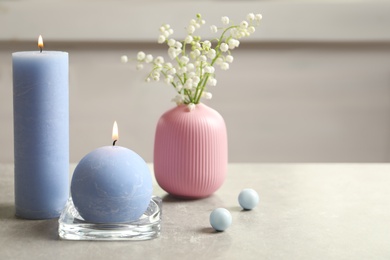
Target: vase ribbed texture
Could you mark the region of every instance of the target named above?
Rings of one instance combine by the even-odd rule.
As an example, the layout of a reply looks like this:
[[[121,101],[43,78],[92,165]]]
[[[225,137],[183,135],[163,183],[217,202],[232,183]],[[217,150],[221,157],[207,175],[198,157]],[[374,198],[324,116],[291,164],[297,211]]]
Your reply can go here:
[[[212,194],[223,184],[226,175],[228,158],[227,135],[225,123],[221,115],[213,109],[203,104],[197,104],[194,110],[190,111],[186,105],[180,105],[168,111],[162,115],[158,122],[155,136],[154,157],[154,170],[157,182],[167,192],[175,196],[187,198],[199,198],[206,197]]]

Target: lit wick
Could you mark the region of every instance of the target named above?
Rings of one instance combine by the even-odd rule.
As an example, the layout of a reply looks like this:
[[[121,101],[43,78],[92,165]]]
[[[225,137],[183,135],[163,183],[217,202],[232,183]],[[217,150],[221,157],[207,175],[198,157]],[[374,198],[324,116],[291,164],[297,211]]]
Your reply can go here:
[[[42,53],[43,47],[44,47],[43,40],[41,35],[39,35],[38,42],[38,46],[40,50],[40,53]]]
[[[115,120],[113,127],[112,137],[113,143],[113,145],[114,147],[118,139],[118,128],[117,123]]]

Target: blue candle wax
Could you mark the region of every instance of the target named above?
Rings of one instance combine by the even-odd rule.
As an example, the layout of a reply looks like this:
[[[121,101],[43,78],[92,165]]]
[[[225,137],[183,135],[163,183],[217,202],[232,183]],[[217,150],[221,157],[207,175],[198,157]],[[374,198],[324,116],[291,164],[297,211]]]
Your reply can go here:
[[[15,207],[17,216],[29,219],[44,219],[58,217],[64,207],[69,196],[69,123],[68,52],[38,51],[36,52],[18,52],[12,54],[13,66],[13,90],[14,124],[15,195]]]
[[[150,202],[152,194],[152,178],[148,167],[144,160],[136,153],[129,149],[118,146],[105,146],[92,151],[81,160],[74,171],[71,183],[71,193],[74,205],[85,221],[93,223],[120,223],[133,221],[139,219],[146,210]]]

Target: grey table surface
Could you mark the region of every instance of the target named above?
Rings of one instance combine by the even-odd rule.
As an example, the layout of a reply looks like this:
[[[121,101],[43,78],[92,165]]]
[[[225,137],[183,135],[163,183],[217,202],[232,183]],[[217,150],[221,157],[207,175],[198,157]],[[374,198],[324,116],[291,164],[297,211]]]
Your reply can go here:
[[[58,220],[22,220],[14,217],[13,172],[13,165],[0,163],[0,259],[390,259],[390,164],[229,164],[226,182],[215,194],[205,199],[188,201],[177,200],[169,196],[155,184],[154,194],[163,197],[163,216],[161,237],[152,240],[140,241],[103,242],[99,241],[74,241],[60,240],[57,232]],[[232,226],[224,232],[214,232],[209,225],[209,214],[216,207],[224,207],[231,212],[233,219]],[[237,202],[237,197],[242,188],[253,188],[260,194],[260,203],[253,211],[242,211]],[[71,173],[76,165],[71,164]]]

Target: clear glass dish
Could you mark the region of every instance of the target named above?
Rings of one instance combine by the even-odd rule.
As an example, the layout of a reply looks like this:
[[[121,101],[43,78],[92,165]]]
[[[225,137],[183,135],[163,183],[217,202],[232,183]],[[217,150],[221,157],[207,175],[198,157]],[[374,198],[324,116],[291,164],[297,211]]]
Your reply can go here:
[[[59,219],[59,226],[58,231],[60,239],[71,240],[136,240],[134,241],[154,239],[160,235],[161,226],[162,204],[162,198],[155,196],[153,196],[146,211],[138,220],[126,223],[91,223],[87,222],[80,216],[73,203],[72,198],[69,199]]]

